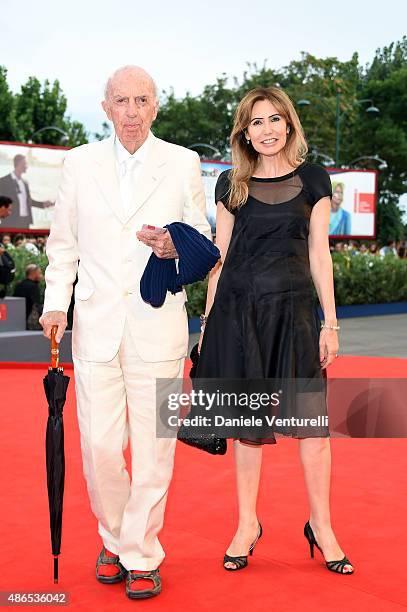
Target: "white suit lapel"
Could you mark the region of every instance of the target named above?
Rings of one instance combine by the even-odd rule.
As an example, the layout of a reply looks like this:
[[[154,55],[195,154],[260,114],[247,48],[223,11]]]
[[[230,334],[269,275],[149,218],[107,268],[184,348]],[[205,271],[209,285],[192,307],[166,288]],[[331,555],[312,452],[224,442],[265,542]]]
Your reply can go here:
[[[94,177],[100,188],[102,194],[107,203],[119,220],[124,224],[126,221],[126,216],[124,212],[121,197],[119,181],[116,166],[116,160],[114,148],[114,134],[100,143],[100,149],[99,154],[96,159]]]

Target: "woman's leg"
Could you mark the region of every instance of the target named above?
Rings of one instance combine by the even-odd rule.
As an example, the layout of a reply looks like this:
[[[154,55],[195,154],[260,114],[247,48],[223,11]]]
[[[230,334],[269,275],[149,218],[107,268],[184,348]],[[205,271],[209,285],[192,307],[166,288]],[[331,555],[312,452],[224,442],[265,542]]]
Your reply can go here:
[[[344,554],[337,541],[331,526],[330,511],[330,502],[331,454],[329,438],[306,438],[299,441],[299,449],[310,506],[310,515],[309,522],[316,539],[322,550],[326,561],[343,559]],[[345,566],[345,571],[352,571],[352,566]]]
[[[262,446],[246,445],[234,440],[234,453],[236,470],[237,492],[238,500],[239,518],[238,527],[234,537],[226,553],[231,556],[238,556],[247,555],[251,544],[255,539],[258,533],[258,522],[256,508],[260,474],[262,457]],[[225,563],[226,567],[234,568],[234,563]]]

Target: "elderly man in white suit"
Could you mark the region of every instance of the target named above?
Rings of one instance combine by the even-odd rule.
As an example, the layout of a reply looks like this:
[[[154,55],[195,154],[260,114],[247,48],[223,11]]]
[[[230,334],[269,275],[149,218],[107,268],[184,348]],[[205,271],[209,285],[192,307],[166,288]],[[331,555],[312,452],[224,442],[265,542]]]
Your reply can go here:
[[[58,326],[57,341],[61,339],[66,326],[66,316],[76,275],[75,304],[72,346],[83,465],[92,509],[98,520],[98,530],[104,544],[95,568],[99,582],[112,583],[126,579],[126,594],[132,598],[150,597],[162,591],[158,568],[165,556],[157,536],[162,527],[168,489],[172,474],[176,439],[156,438],[156,378],[181,379],[188,342],[185,290],[176,294],[168,293],[163,306],[155,309],[140,297],[140,279],[152,251],[160,257],[173,258],[177,255],[169,233],[157,234],[142,229],[143,224],[159,226],[182,220],[210,238],[210,228],[205,216],[205,199],[198,154],[187,149],[155,138],[150,129],[158,110],[156,86],[150,76],[139,67],[127,66],[116,71],[108,80],[102,105],[115,130],[114,135],[106,140],[77,147],[66,154],[47,250],[49,265],[46,271],[46,288],[44,309],[41,321],[45,335],[49,338],[53,324]],[[127,430],[131,446],[132,476],[131,482],[123,458]]]

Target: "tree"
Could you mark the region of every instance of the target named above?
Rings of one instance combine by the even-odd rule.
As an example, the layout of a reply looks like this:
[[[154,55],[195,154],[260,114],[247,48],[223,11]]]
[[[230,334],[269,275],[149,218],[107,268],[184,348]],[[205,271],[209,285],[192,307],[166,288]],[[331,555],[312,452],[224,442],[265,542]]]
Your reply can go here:
[[[7,81],[7,71],[5,67],[0,66],[0,140],[14,140],[15,128],[14,103],[14,98],[13,94],[10,90]]]
[[[406,192],[407,162],[407,38],[405,37],[400,41],[378,50],[371,65],[367,67],[363,75],[361,95],[365,98],[371,98],[380,111],[372,122],[365,114],[361,114],[355,129],[355,136],[352,153],[355,157],[362,154],[377,155],[386,160],[388,168],[379,172],[379,201],[377,222],[378,236],[383,241],[389,238],[403,239],[406,235],[402,219],[402,212],[398,207],[399,196]]]
[[[1,121],[0,134],[2,139],[7,140],[25,142],[29,140],[39,144],[50,144],[57,145],[62,143],[72,147],[88,141],[86,130],[80,122],[74,121],[66,115],[67,101],[57,80],[51,84],[47,79],[42,85],[36,77],[31,77],[22,85],[19,93],[13,94],[10,90],[7,83],[7,72],[4,67],[0,67],[0,117]],[[46,127],[58,129],[47,129],[36,134],[34,133]],[[64,140],[60,139],[66,134]]]
[[[239,84],[235,78],[237,99],[241,99],[247,91],[257,86],[279,86],[283,88],[293,101],[300,118],[310,150],[316,150],[331,157],[335,154],[335,127],[336,96],[337,92],[341,91],[341,111],[346,120],[341,127],[344,132],[345,140],[351,129],[351,122],[356,113],[355,102],[360,73],[356,52],[349,62],[342,62],[332,57],[320,59],[308,53],[301,53],[301,59],[292,61],[289,65],[277,70],[268,69],[265,64],[259,69],[256,64],[249,64],[249,70],[243,74],[243,81]],[[297,103],[304,99],[308,101],[309,105],[301,106]]]
[[[371,63],[365,66],[360,65],[357,53],[348,61],[342,62],[335,57],[319,58],[304,52],[301,57],[278,69],[270,69],[265,61],[261,66],[249,63],[241,78],[222,75],[213,83],[206,85],[198,96],[189,94],[177,99],[173,91],[162,92],[161,107],[153,129],[159,137],[187,147],[195,143],[205,143],[219,150],[223,156],[229,157],[229,138],[236,106],[247,91],[257,86],[277,85],[283,88],[293,100],[302,123],[310,151],[334,158],[336,135],[336,103],[340,103],[340,163],[345,166],[356,157],[377,155],[387,161],[388,168],[379,172],[378,236],[384,241],[388,236],[402,238],[404,230],[398,205],[399,196],[407,191],[407,37],[377,51]],[[87,135],[82,124],[71,120],[66,114],[67,102],[58,81],[41,83],[33,76],[22,87],[20,93],[13,95],[8,86],[6,69],[0,67],[0,139],[27,141],[39,128],[53,125],[69,135],[69,145],[74,146],[87,141]],[[32,138],[36,143],[61,144],[61,134],[57,131],[47,130]],[[362,100],[372,100],[374,105],[380,109],[380,113],[365,113],[369,103]],[[111,129],[104,122],[101,133],[93,135],[98,139],[106,137]],[[297,104],[301,99],[310,101],[306,106]],[[376,167],[373,162],[367,161],[367,167]]]
[[[223,153],[227,150],[234,112],[237,105],[246,92],[258,86],[266,87],[274,85],[281,86],[290,96],[295,103],[302,98],[308,98],[311,104],[305,108],[297,107],[310,146],[332,157],[335,149],[335,107],[337,90],[341,89],[342,111],[347,111],[347,122],[343,129],[350,132],[350,116],[357,117],[357,110],[354,104],[361,72],[356,53],[349,62],[341,62],[336,58],[319,59],[307,53],[303,53],[300,61],[294,61],[279,70],[268,68],[266,62],[260,67],[256,63],[250,64],[240,80],[236,77],[229,79],[224,75],[216,80],[215,84],[207,85],[199,96],[192,97],[188,92],[184,98],[176,99],[173,92],[164,95],[155,127],[157,135],[187,146],[193,142],[205,142],[214,146]]]
[[[379,193],[379,201],[376,222],[377,222],[376,233],[377,238],[381,243],[385,244],[388,239],[393,239],[397,241],[405,239],[406,233],[406,229],[402,220],[402,214],[398,206],[399,196],[390,192],[381,190]]]
[[[172,91],[164,96],[155,126],[156,134],[175,143],[187,146],[195,142],[206,142],[226,154],[235,109],[239,101],[247,91],[257,86],[279,85],[288,93],[295,105],[301,120],[310,150],[334,158],[336,137],[336,103],[340,103],[340,163],[345,166],[356,157],[378,155],[386,160],[389,168],[379,173],[379,194],[378,235],[382,241],[391,235],[402,239],[404,230],[397,204],[400,195],[406,191],[407,169],[407,38],[378,50],[370,65],[362,67],[356,52],[349,61],[343,62],[334,57],[319,58],[304,52],[300,58],[277,70],[268,68],[265,61],[263,65],[249,64],[241,79],[234,77],[229,79],[224,75],[213,84],[205,87],[202,93],[194,98],[189,94],[178,100]],[[367,113],[366,110],[371,103],[361,101],[370,99],[380,109],[380,113]],[[310,103],[302,106],[297,104],[302,98]],[[376,164],[369,160],[367,166],[377,168]]]
[[[234,92],[226,86],[227,77],[221,77],[212,85],[207,85],[199,96],[193,98],[188,92],[183,99],[177,100],[172,90],[168,93],[164,91],[160,106],[160,110],[154,125],[154,131],[159,137],[187,147],[194,143],[201,142],[214,146],[224,154],[227,150],[235,98]]]

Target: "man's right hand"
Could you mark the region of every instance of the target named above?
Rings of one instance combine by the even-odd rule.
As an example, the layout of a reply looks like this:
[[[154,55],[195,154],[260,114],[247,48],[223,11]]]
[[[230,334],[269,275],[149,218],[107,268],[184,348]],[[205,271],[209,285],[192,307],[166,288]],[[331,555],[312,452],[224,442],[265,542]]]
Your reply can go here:
[[[65,312],[61,311],[50,311],[45,313],[40,317],[39,322],[42,325],[43,329],[44,336],[51,340],[51,331],[53,326],[55,325],[58,327],[57,332],[55,338],[58,344],[62,338],[67,325],[67,316]]]

